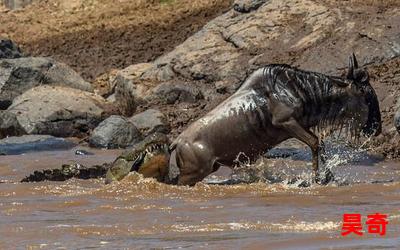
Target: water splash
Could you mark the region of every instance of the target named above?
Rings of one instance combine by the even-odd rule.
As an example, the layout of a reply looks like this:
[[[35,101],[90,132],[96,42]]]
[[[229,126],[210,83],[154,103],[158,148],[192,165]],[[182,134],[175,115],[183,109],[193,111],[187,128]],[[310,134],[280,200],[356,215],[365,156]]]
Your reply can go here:
[[[239,180],[246,183],[261,182],[270,184],[283,183],[291,187],[308,187],[312,181],[311,161],[312,157],[309,148],[299,147],[297,148],[280,148],[271,150],[267,157],[263,157],[253,164],[245,162],[239,162],[239,165],[233,170],[232,178],[239,182]],[[326,155],[326,161],[324,165],[320,170],[327,169],[334,173],[341,173],[338,175],[335,174],[336,180],[332,185],[347,185],[354,183],[366,182],[367,180],[352,171],[346,172],[348,166],[356,165],[372,165],[382,160],[383,158],[368,153],[369,148],[367,147],[370,137],[361,143],[354,144],[354,142],[338,135],[331,136],[325,141]]]

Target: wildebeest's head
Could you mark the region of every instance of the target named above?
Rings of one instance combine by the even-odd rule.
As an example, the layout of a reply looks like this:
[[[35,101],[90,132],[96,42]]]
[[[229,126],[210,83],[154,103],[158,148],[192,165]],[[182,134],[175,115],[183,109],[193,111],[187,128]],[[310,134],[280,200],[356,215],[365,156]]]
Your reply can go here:
[[[368,110],[366,119],[362,119],[365,121],[362,125],[362,133],[367,136],[378,135],[381,133],[381,116],[379,107],[379,103],[375,92],[369,82],[369,75],[367,71],[358,67],[357,60],[353,52],[349,59],[349,66],[346,79],[351,82],[351,86],[350,86],[355,94],[364,106],[366,106]]]

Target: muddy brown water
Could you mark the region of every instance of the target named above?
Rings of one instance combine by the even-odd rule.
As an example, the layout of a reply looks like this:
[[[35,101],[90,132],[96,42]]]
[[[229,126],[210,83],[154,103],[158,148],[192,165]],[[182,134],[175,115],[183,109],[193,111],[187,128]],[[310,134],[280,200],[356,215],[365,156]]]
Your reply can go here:
[[[400,249],[400,163],[392,161],[378,161],[367,157],[362,161],[338,164],[332,170],[346,185],[311,186],[307,189],[283,183],[262,183],[227,185],[213,185],[201,183],[193,187],[168,186],[133,174],[119,183],[104,185],[102,180],[71,180],[64,182],[18,183],[20,179],[34,170],[59,166],[63,163],[78,162],[88,165],[112,161],[121,151],[89,150],[96,154],[89,156],[75,156],[74,150],[32,153],[16,156],[0,156],[0,202],[0,249],[139,249],[160,248],[173,249],[180,248],[197,249],[201,248],[216,249]],[[271,166],[271,171],[308,176],[309,162],[299,156],[286,159],[269,159],[262,163]],[[364,235],[341,237],[342,213],[362,213]],[[368,235],[365,223],[366,215],[377,212],[388,214],[389,222],[386,236]],[[223,169],[211,178],[227,178],[230,174],[227,169]],[[345,157],[335,154],[332,159],[336,161]]]

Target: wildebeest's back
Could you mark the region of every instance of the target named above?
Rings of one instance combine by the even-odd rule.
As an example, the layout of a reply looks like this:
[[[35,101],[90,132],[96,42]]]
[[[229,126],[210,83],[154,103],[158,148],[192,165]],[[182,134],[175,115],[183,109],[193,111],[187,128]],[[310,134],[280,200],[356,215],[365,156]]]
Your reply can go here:
[[[281,137],[278,129],[274,127],[271,122],[271,117],[269,112],[267,96],[265,92],[267,81],[263,68],[256,71],[247,79],[239,90],[203,117],[191,124],[177,139],[175,143],[180,142],[196,143],[201,144],[208,148],[218,158],[218,162],[230,165],[240,152],[244,153],[251,158],[257,157],[261,153],[287,138],[287,136]]]
[[[293,110],[293,117],[297,119],[303,126],[307,127],[314,126],[322,120],[326,119],[330,116],[339,114],[341,106],[336,104],[345,103],[347,98],[343,93],[346,88],[335,88],[334,86],[346,85],[343,79],[339,77],[329,76],[319,73],[300,70],[287,65],[269,65],[263,69],[266,80],[267,93],[273,98],[289,107]]]

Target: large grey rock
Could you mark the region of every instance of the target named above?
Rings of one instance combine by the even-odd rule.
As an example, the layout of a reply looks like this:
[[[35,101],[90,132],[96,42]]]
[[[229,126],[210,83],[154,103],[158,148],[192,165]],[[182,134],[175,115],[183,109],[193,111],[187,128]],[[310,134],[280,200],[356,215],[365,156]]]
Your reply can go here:
[[[160,111],[153,109],[149,109],[141,113],[135,115],[128,119],[131,122],[146,136],[152,133],[156,132],[165,133],[169,133],[170,131],[170,127],[168,123],[167,119],[164,114],[163,115]]]
[[[138,129],[130,122],[126,118],[119,116],[113,115],[100,123],[93,131],[89,138],[89,142],[91,146],[95,147],[104,148],[124,148],[140,141],[141,135]]]
[[[28,152],[35,151],[41,151],[64,150],[69,149],[77,145],[73,142],[62,138],[57,138],[52,136],[46,135],[26,135],[19,137],[11,137],[5,138],[0,140],[0,154],[5,155],[16,155]]]
[[[44,85],[29,90],[16,98],[13,103],[7,110],[16,115],[18,122],[27,134],[45,134],[63,137],[74,136],[85,136],[88,131],[95,128],[102,120],[113,112],[112,107],[102,97],[92,93],[70,88],[58,86],[50,86]]]
[[[0,110],[0,139],[5,137],[23,135],[25,132],[18,122],[16,115],[8,111],[4,110]]]
[[[115,90],[115,99],[118,104],[121,113],[127,116],[131,115],[135,112],[138,105],[144,103],[146,98],[151,92],[152,86],[148,86],[151,84],[142,84],[140,77],[142,76],[143,72],[150,68],[152,64],[143,63],[139,64],[132,65],[122,70],[118,71],[111,85]]]
[[[12,102],[15,97],[23,93],[27,90],[36,86],[43,85],[49,85],[66,86],[86,91],[93,91],[91,84],[83,80],[80,75],[79,75],[65,64],[57,62],[50,58],[34,57],[22,57],[24,58],[8,59],[4,59],[0,60],[0,109],[6,109]]]
[[[181,84],[176,84],[164,83],[154,88],[153,93],[153,98],[157,99],[168,104],[173,104],[178,102],[184,102],[193,103],[204,98],[200,90],[193,86],[189,86]]]
[[[188,102],[193,103],[203,98],[203,94],[199,88],[190,84],[186,84],[185,82],[177,83],[176,81],[170,82],[175,76],[173,69],[167,66],[154,65],[149,63],[141,63],[139,64],[132,65],[122,70],[118,71],[111,85],[115,90],[115,100],[118,105],[121,113],[127,116],[131,116],[139,105],[150,103],[158,103],[160,102],[170,104],[180,102]],[[149,76],[145,74],[145,72],[150,72],[153,67],[161,69],[154,74]]]
[[[23,57],[23,55],[19,47],[9,39],[0,39],[0,59],[10,59]]]

